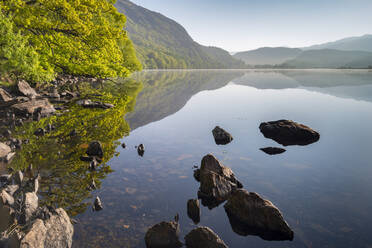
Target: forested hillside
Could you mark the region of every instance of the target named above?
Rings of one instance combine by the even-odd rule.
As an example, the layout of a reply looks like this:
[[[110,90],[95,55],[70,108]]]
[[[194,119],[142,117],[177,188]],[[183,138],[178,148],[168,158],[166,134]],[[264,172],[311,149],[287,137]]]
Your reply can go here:
[[[127,17],[127,30],[131,39],[133,42],[137,51],[137,55],[145,68],[149,68],[153,69],[160,68],[164,69],[193,68],[229,68],[239,66],[244,67],[244,64],[235,59],[222,49],[207,48],[200,45],[193,40],[182,26],[176,22],[158,13],[151,11],[126,0],[118,0],[116,6],[120,12],[124,13]]]

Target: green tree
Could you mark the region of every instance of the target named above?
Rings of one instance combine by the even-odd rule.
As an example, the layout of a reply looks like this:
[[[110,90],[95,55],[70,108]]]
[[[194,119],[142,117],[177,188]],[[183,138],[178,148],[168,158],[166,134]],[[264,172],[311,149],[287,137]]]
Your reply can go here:
[[[5,74],[13,78],[21,78],[33,81],[48,81],[53,78],[53,74],[50,68],[43,68],[40,64],[39,56],[33,48],[28,45],[28,37],[22,35],[14,30],[14,25],[11,19],[7,17],[0,12],[0,73],[4,75]]]
[[[11,17],[21,34],[29,37],[29,43],[40,56],[40,64],[45,69],[51,69],[57,73],[93,76],[102,78],[111,77],[126,77],[133,71],[138,70],[142,67],[136,57],[135,52],[125,30],[126,17],[118,12],[114,6],[115,1],[111,0],[4,0],[0,2],[3,13]]]

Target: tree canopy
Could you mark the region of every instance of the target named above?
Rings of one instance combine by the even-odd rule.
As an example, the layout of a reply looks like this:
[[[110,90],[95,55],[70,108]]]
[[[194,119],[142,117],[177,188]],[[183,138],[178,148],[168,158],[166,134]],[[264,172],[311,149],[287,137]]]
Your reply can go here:
[[[111,0],[2,0],[0,4],[2,14],[14,23],[14,36],[21,35],[25,38],[22,42],[27,43],[38,55],[38,62],[43,70],[50,74],[63,73],[77,75],[91,76],[103,78],[110,77],[126,77],[133,71],[138,70],[142,67],[136,57],[134,48],[125,30],[126,17],[118,12],[114,6],[115,1]]]

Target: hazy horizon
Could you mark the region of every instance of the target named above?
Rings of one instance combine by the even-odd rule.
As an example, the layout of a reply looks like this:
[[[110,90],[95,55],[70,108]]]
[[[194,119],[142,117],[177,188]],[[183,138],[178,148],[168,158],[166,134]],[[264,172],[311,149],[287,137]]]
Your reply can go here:
[[[194,40],[203,45],[220,47],[231,52],[245,51],[262,47],[304,47],[356,36],[360,36],[372,33],[370,26],[372,19],[370,12],[372,8],[372,1],[362,0],[355,1],[347,0],[332,0],[324,1],[318,0],[303,2],[292,0],[270,0],[266,1],[252,0],[247,1],[241,0],[235,0],[234,4],[225,0],[204,0],[200,1],[194,0],[180,0],[176,2],[169,0],[132,0],[133,2],[150,10],[158,12],[180,23],[188,32]]]

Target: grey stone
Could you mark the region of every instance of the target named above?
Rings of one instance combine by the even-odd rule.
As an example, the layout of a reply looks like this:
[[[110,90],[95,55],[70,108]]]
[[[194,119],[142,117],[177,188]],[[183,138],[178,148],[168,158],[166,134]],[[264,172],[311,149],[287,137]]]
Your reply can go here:
[[[17,87],[19,92],[21,93],[25,96],[31,98],[35,98],[39,95],[36,92],[26,81],[22,80],[18,82]]]
[[[7,102],[13,100],[12,96],[4,89],[2,88],[0,88],[0,102]]]
[[[74,230],[72,225],[70,219],[67,214],[63,209],[59,208],[49,218],[45,220],[37,219],[21,241],[20,247],[23,248],[72,248],[72,239]]]
[[[4,158],[5,157],[11,152],[11,148],[7,145],[1,142],[0,143],[0,158]]]

